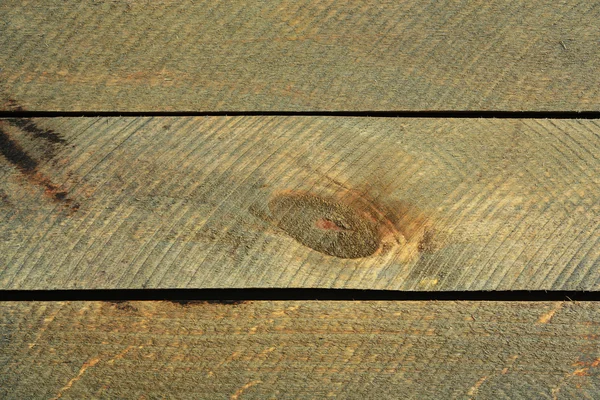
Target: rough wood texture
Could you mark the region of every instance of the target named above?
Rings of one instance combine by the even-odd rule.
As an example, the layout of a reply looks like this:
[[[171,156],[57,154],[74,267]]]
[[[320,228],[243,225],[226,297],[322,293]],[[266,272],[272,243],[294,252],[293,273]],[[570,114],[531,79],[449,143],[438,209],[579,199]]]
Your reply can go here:
[[[0,303],[0,396],[5,399],[82,399],[86,398],[127,399],[320,399],[337,396],[346,399],[594,399],[600,397],[600,309],[596,303],[392,302],[257,302],[238,304],[143,302],[124,302],[14,303]]]
[[[487,120],[278,117],[189,117],[181,118],[66,118],[1,121],[0,194],[0,289],[227,287],[331,287],[418,290],[530,289],[600,289],[600,127],[597,120]]]
[[[248,2],[112,0],[92,1],[36,0],[3,0],[0,9],[0,108],[7,110],[21,106],[28,110],[182,111],[271,110],[600,110],[600,49],[597,23],[600,19],[600,7],[597,1],[577,0],[508,1],[502,0],[448,1],[280,1]]]

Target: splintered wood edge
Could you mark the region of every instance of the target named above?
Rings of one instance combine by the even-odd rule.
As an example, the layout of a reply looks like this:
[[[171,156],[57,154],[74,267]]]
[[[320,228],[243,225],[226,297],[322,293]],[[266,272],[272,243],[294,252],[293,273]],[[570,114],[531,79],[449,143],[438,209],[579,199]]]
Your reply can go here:
[[[330,396],[372,399],[423,398],[456,398],[489,399],[505,396],[509,398],[597,398],[600,394],[600,347],[598,343],[600,310],[594,302],[390,302],[305,301],[199,302],[133,302],[0,302],[0,334],[3,338],[0,368],[0,396],[6,399],[39,398],[242,398],[246,399],[323,397]]]
[[[190,288],[307,287],[410,290],[598,290],[600,286],[600,126],[596,120],[524,120],[394,119],[254,116],[244,117],[49,118],[0,120],[0,266],[0,289]]]
[[[481,0],[465,2],[379,1],[285,1],[252,3],[238,0],[220,3],[192,0],[173,2],[120,1],[106,0],[73,4],[59,0],[28,1],[12,0],[0,4],[0,19],[5,22],[0,37],[0,110],[58,111],[378,111],[425,110],[598,111],[600,107],[600,77],[597,72],[600,49],[595,24],[600,18],[600,7],[586,0],[519,2]]]

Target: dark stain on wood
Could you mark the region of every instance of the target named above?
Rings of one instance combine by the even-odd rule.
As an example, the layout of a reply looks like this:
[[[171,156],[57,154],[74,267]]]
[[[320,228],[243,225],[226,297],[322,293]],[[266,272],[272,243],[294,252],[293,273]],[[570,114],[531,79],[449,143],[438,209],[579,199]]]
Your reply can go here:
[[[132,305],[131,302],[127,301],[120,300],[116,300],[114,301],[110,301],[110,303],[112,303],[116,309],[127,312],[137,312],[138,308]]]
[[[11,206],[12,204],[9,199],[7,194],[0,188],[0,206]]]
[[[52,143],[59,144],[66,144],[66,141],[61,135],[54,131],[49,129],[43,129],[37,126],[37,125],[33,120],[26,118],[9,118],[5,120],[10,124],[20,129],[25,132],[32,134],[36,138],[40,138]]]
[[[4,120],[12,126],[16,128],[21,132],[27,134],[28,138],[34,139],[41,158],[45,160],[53,160],[57,153],[59,146],[67,146],[67,141],[61,135],[53,130],[39,127],[34,120],[26,118],[8,118]]]
[[[11,137],[7,130],[0,124],[0,152],[8,162],[18,169],[21,174],[31,184],[44,188],[44,192],[45,196],[57,202],[60,202],[68,206],[71,211],[77,211],[80,205],[68,197],[68,193],[59,186],[55,184],[47,177],[38,170],[39,163],[23,149],[21,145]],[[52,140],[58,140],[59,135],[47,136],[50,131],[40,130],[36,125],[26,124],[28,130],[40,133],[37,137],[42,137],[48,141],[48,137],[52,137]],[[21,128],[20,124],[15,124],[9,120],[3,120],[14,126]],[[55,155],[51,152],[50,156]]]
[[[32,174],[37,168],[38,162],[28,155],[17,142],[12,140],[8,133],[6,132],[0,127],[0,151],[7,161],[14,165],[17,168],[24,174]]]
[[[16,100],[12,99],[9,99],[5,102],[4,107],[6,109],[12,111],[24,111],[24,109]]]

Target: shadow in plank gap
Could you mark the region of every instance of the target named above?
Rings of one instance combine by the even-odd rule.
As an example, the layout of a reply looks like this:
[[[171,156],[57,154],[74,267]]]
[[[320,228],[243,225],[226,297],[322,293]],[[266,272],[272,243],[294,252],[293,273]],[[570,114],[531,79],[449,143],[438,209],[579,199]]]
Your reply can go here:
[[[228,304],[252,301],[292,301],[297,300],[312,301],[476,301],[509,302],[584,301],[589,302],[600,301],[600,292],[566,291],[405,291],[383,290],[339,289],[260,288],[262,289],[105,289],[83,290],[0,290],[0,300],[5,301],[169,301],[183,303],[210,302]]]
[[[490,118],[515,119],[600,119],[600,111],[490,111],[478,110],[464,111],[458,110],[422,111],[285,111],[173,111],[45,111],[26,111],[19,108],[8,111],[0,111],[0,118],[45,118],[68,117],[170,117],[215,116],[284,116],[329,117],[365,117],[388,118]]]
[[[426,291],[547,290],[597,290],[600,286],[600,128],[598,120],[308,117],[264,116],[206,116],[198,117],[107,117],[0,119],[3,149],[0,159],[0,290],[199,288],[320,288]]]

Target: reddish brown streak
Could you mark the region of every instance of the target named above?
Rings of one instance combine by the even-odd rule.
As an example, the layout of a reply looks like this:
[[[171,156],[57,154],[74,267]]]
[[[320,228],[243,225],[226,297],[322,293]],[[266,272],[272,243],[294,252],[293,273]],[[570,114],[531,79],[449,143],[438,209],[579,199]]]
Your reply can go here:
[[[346,230],[342,227],[341,227],[334,222],[328,219],[324,218],[321,218],[315,221],[315,227],[325,230],[340,231]]]

